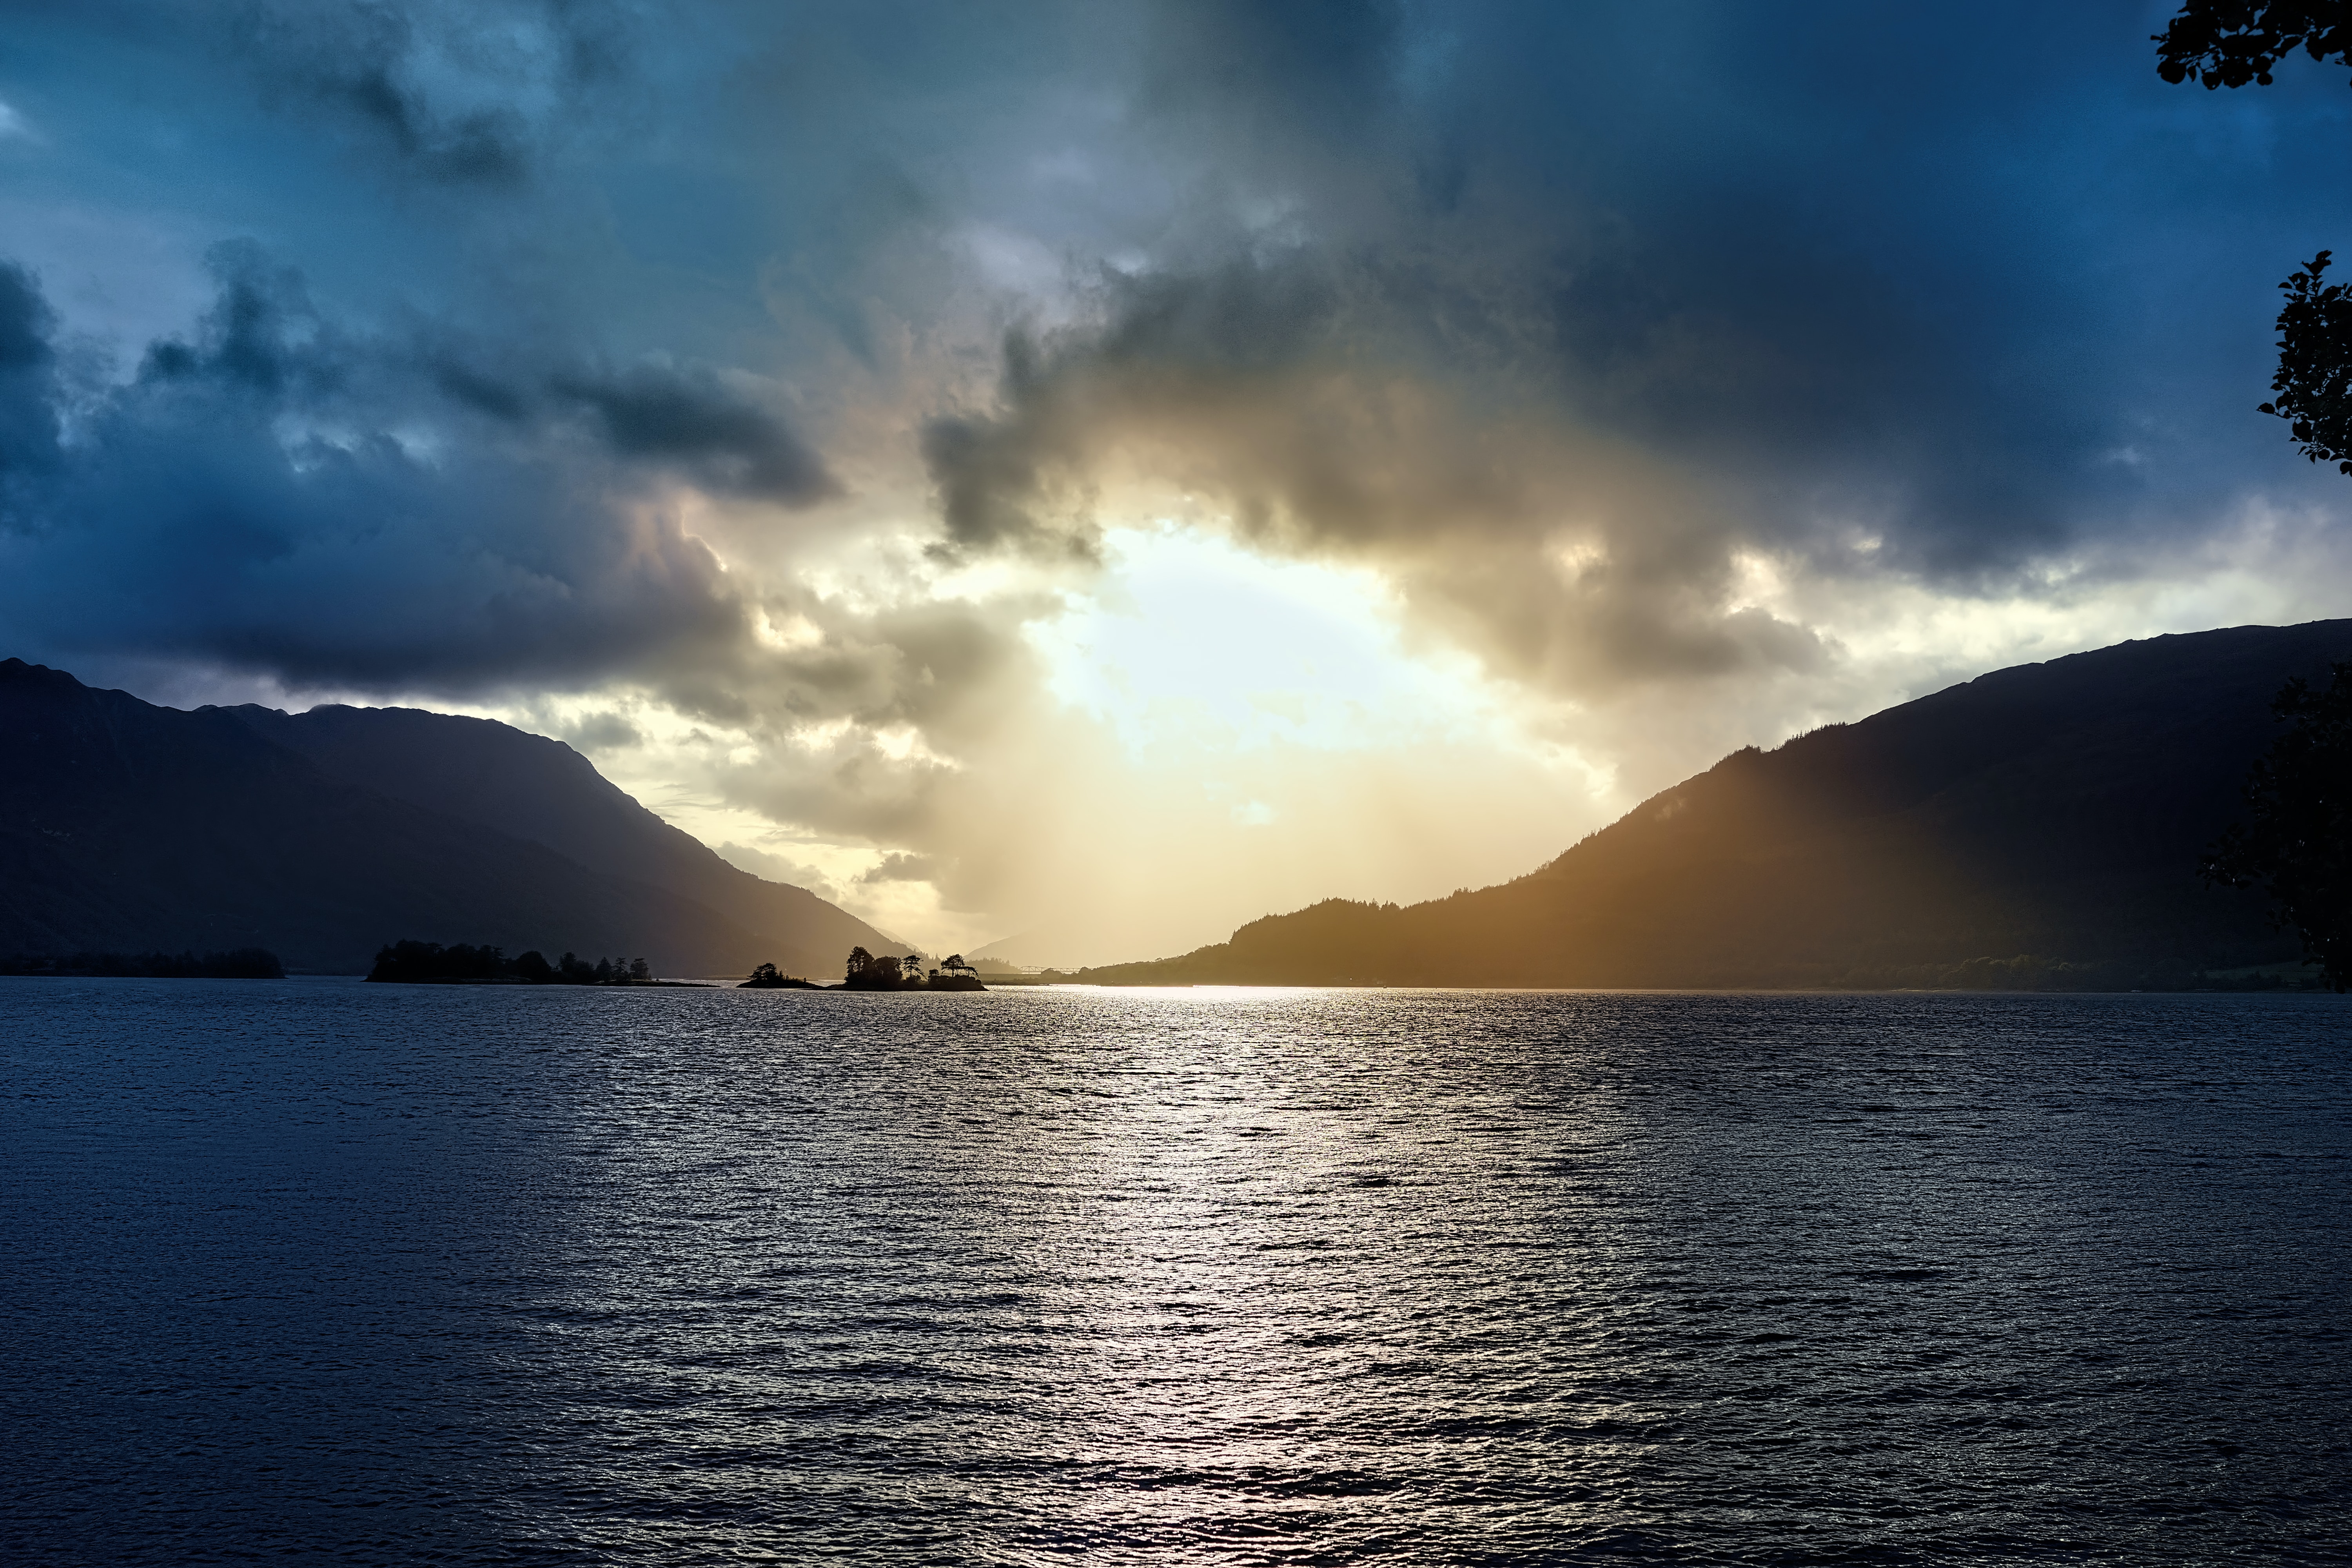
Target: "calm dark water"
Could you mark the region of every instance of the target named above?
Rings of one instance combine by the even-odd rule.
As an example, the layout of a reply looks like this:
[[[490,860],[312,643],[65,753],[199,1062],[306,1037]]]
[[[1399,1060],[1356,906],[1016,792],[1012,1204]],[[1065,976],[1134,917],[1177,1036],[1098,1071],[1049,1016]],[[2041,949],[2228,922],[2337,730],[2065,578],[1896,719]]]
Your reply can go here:
[[[2314,1562],[2352,1561],[2351,1011],[2333,998],[1761,997],[1483,994],[1018,992],[945,997],[386,988],[354,984],[0,980],[0,1559],[30,1563],[656,1563]]]

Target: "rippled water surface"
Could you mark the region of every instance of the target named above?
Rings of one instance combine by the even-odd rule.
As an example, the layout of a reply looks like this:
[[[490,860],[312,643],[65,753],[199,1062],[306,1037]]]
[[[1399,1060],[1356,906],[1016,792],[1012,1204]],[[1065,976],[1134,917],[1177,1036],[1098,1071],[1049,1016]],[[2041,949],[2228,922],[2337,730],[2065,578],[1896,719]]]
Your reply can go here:
[[[0,1558],[30,1563],[435,1562],[1311,1563],[2344,1562],[2352,1557],[2352,1237],[2346,1228],[2352,1013],[2334,998],[1716,996],[1352,992],[1007,992],[954,996],[369,987],[355,984],[0,980]]]

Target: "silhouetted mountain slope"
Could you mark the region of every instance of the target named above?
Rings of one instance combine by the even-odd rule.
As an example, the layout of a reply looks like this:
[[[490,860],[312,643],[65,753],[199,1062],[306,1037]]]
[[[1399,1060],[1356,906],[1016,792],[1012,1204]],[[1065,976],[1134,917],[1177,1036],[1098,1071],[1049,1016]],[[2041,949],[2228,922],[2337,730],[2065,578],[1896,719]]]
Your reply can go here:
[[[769,881],[734,867],[691,836],[663,820],[598,773],[587,759],[562,743],[490,721],[415,710],[325,706],[297,715],[248,704],[230,710],[260,735],[305,756],[333,779],[544,846],[602,873],[656,887],[701,904],[774,944],[773,956],[789,969],[830,973],[854,946],[899,955],[905,947],[803,889]]]
[[[191,713],[152,706],[120,691],[89,689],[67,674],[8,658],[0,669],[0,951],[31,952],[265,946],[295,969],[363,973],[380,943],[403,936],[646,956],[664,973],[743,973],[761,960],[831,970],[841,948],[822,931],[823,947],[796,952],[784,932],[755,931],[678,891],[584,866],[546,845],[344,779],[263,734],[253,715],[210,708]],[[583,763],[580,772],[597,787],[611,788]],[[853,921],[869,948],[877,934]]]
[[[2294,958],[2295,942],[2268,928],[2258,898],[2206,889],[2194,876],[2198,854],[2240,811],[2245,770],[2273,734],[2267,702],[2284,680],[2352,656],[2352,621],[2161,637],[2000,671],[1860,721],[1801,736],[1769,754],[1749,748],[1654,798],[1532,874],[1510,883],[1407,908],[1333,901],[1242,927],[1228,942],[1169,960],[1087,972],[1108,984],[1168,982],[1731,986],[1935,984],[1973,959],[2025,956],[2083,967],[2058,975],[2083,984],[2129,984]]]

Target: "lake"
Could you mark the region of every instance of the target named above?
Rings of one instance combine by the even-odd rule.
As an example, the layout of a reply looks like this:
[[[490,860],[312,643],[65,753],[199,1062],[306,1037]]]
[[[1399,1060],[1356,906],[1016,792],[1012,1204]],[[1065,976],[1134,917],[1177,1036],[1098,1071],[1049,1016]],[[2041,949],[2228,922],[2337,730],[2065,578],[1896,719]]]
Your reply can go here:
[[[1065,989],[925,995],[0,979],[1,1559],[47,1563],[798,1562],[1013,1563],[2345,1562],[2352,1549],[2352,1009],[2330,996],[1795,995]]]

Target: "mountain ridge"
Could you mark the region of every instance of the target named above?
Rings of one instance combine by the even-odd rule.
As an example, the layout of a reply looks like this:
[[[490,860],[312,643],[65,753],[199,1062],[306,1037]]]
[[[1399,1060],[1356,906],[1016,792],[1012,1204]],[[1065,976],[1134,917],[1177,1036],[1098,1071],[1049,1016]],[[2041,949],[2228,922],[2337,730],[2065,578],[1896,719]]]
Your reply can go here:
[[[488,720],[404,708],[357,708],[337,703],[294,714],[250,704],[226,710],[259,733],[301,754],[338,781],[364,784],[394,798],[536,843],[614,877],[655,887],[705,905],[751,932],[793,930],[795,945],[823,956],[828,969],[854,946],[903,952],[904,945],[803,889],[763,879],[732,865],[699,840],[665,820],[604,777],[588,759],[562,742]]]
[[[86,687],[65,671],[0,659],[0,729],[13,742],[0,752],[0,952],[50,952],[264,946],[299,971],[364,973],[377,946],[402,937],[646,956],[666,973],[744,973],[761,961],[828,972],[849,945],[891,946],[869,927],[801,889],[735,891],[735,912],[771,911],[760,930],[677,889],[699,877],[724,893],[728,877],[761,881],[729,866],[717,877],[667,835],[701,847],[620,792],[568,747],[487,721],[412,710],[346,710],[314,727],[268,709],[159,708],[121,691]],[[496,820],[515,805],[457,802],[451,782],[464,768],[389,764],[381,743],[352,744],[350,731],[385,711],[402,713],[400,744],[415,752],[440,736],[465,734],[476,754],[536,755],[572,788],[552,791],[557,826],[533,834],[506,831]],[[572,858],[545,838],[584,848],[563,821],[622,823],[623,869],[654,873],[652,881]],[[324,766],[277,735],[331,752],[338,725],[350,753]],[[369,765],[382,765],[392,791],[360,782]],[[815,920],[785,919],[814,904]]]
[[[2200,971],[2293,961],[2294,941],[2272,928],[2256,896],[2200,886],[2195,856],[2238,812],[2246,769],[2273,732],[2266,704],[2288,677],[2322,675],[2329,660],[2352,656],[2352,620],[2168,636],[2005,668],[1846,724],[1824,726],[1767,752],[1748,747],[1654,796],[1520,879],[1406,907],[1331,900],[1247,923],[1223,942],[1171,958],[1086,970],[1082,978],[1106,984],[1208,983],[1766,987],[1944,984],[1965,966],[1991,963],[2088,986],[2158,983]]]

